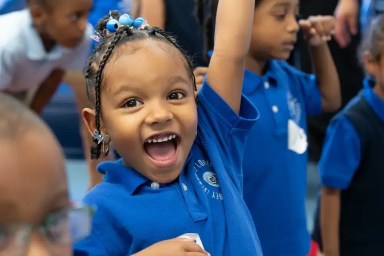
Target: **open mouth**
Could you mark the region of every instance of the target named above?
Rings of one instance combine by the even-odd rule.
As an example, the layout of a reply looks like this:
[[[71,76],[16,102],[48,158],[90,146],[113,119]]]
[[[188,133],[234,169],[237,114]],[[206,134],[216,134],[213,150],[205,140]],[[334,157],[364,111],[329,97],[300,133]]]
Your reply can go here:
[[[168,133],[166,134],[156,135],[149,138],[145,140],[144,145],[144,149],[152,161],[157,167],[162,168],[167,167],[172,165],[176,162],[177,150],[180,139],[178,135],[174,133]]]

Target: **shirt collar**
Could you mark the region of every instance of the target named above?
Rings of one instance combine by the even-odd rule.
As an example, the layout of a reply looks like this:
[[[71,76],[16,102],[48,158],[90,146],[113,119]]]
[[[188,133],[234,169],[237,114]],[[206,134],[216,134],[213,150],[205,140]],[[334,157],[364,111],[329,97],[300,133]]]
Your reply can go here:
[[[33,24],[33,21],[31,15],[28,10],[27,26],[26,24],[24,33],[26,42],[26,47],[27,55],[30,60],[53,60],[61,58],[64,52],[68,50],[64,47],[57,44],[50,52],[46,52],[42,41],[40,36],[38,32]]]
[[[374,111],[378,116],[383,123],[384,121],[384,100],[379,97],[373,90],[375,83],[372,79],[368,78],[367,77],[364,81],[364,88],[363,93],[364,97],[367,101]]]
[[[279,71],[278,72],[279,66],[275,63],[276,62],[272,60],[267,62],[266,66],[266,70],[265,74],[261,76],[251,71],[246,69],[245,71],[244,78],[245,81],[249,81],[253,84],[252,85],[251,87],[248,86],[243,89],[245,89],[245,93],[250,93],[266,82],[267,82],[272,86],[278,86],[278,81],[276,77]]]
[[[105,174],[103,181],[123,185],[124,187],[130,195],[134,194],[137,189],[150,181],[150,180],[140,174],[133,169],[124,165],[122,159],[114,161],[109,161],[100,163],[97,167],[97,169],[100,173]]]

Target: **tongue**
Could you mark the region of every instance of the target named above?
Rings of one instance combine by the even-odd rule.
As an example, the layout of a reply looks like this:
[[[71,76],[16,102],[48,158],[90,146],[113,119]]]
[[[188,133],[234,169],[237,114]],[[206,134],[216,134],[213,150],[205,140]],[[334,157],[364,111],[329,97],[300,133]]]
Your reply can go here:
[[[146,151],[151,158],[158,161],[164,161],[170,158],[174,155],[175,151],[175,147],[172,141],[165,141],[167,142],[154,143],[146,144],[145,147]]]

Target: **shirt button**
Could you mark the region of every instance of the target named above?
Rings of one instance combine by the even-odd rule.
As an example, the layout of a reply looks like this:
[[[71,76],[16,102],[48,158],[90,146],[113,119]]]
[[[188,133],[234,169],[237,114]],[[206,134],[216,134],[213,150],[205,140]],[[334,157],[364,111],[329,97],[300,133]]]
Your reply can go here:
[[[183,183],[182,182],[182,187],[185,192],[188,191],[188,187]]]
[[[151,188],[154,189],[159,189],[160,185],[158,184],[160,183],[154,182],[151,183]]]
[[[268,81],[265,81],[264,83],[264,87],[265,89],[269,89],[270,85]]]
[[[275,113],[277,113],[279,110],[277,106],[275,105],[272,106],[272,111]]]

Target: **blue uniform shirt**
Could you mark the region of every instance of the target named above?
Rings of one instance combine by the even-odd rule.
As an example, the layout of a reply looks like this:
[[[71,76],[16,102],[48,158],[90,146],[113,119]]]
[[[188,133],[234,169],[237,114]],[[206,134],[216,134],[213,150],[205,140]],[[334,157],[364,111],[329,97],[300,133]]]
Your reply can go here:
[[[258,109],[260,113],[260,118],[253,128],[248,137],[243,163],[244,181],[244,197],[253,217],[261,243],[264,255],[278,256],[289,255],[306,255],[309,249],[310,239],[306,224],[306,214],[305,207],[307,160],[306,139],[306,114],[314,115],[321,113],[321,99],[315,76],[306,74],[290,66],[284,61],[273,60],[268,63],[267,72],[263,77],[249,71],[245,71],[243,93]],[[289,123],[291,132],[291,149],[289,149]]]
[[[84,199],[84,203],[97,206],[92,233],[89,237],[75,245],[75,255],[131,255],[159,241],[174,238],[186,233],[198,233],[206,250],[213,256],[246,256],[262,255],[256,231],[250,214],[242,198],[242,174],[240,170],[242,154],[246,137],[258,114],[254,107],[243,97],[240,118],[206,83],[198,94],[198,134],[182,172],[177,180],[168,184],[159,184],[149,180],[131,168],[122,165],[122,161],[112,162],[106,162],[99,165],[98,170],[105,174],[105,180],[89,192]]]
[[[351,123],[346,116],[341,114],[331,122],[328,128],[323,151],[319,164],[320,178],[322,184],[329,187],[341,189],[347,189],[360,163],[361,157],[361,148],[359,135]],[[372,89],[373,81],[366,79],[364,82],[364,87],[362,92],[364,98],[381,120],[384,122],[384,100],[379,97]],[[360,98],[356,97],[346,106],[344,111],[354,104]]]

